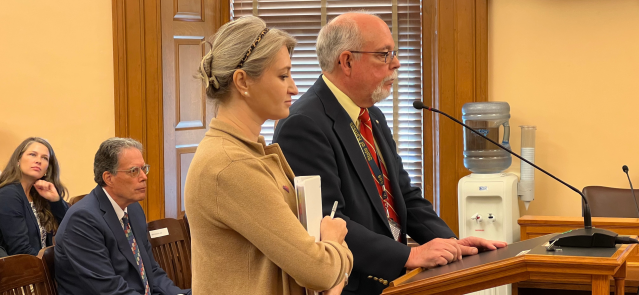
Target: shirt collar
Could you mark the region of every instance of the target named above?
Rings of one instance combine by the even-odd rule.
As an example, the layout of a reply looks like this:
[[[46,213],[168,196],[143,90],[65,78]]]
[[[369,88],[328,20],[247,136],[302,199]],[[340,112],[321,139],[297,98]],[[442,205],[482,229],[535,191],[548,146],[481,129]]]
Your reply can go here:
[[[361,108],[354,103],[350,97],[349,97],[329,80],[325,75],[322,75],[323,80],[335,96],[340,104],[345,110],[354,123],[359,124],[359,120],[358,119]]]
[[[210,123],[210,129],[207,133],[207,135],[212,135],[217,132],[221,132],[229,135],[235,138],[244,144],[257,154],[264,157],[265,153],[266,144],[263,136],[258,136],[258,142],[251,141],[238,129],[236,127],[226,123],[216,118],[213,118]]]
[[[122,220],[126,211],[128,213],[127,209],[126,207],[123,211],[121,208],[114,200],[104,188],[103,186],[102,188],[103,190],[106,195],[111,203],[117,216],[118,216],[118,220]]]

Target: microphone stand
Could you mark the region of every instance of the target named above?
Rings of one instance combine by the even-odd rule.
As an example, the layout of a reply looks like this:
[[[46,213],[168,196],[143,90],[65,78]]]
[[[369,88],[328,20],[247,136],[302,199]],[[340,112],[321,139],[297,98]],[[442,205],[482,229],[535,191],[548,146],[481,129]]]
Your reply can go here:
[[[466,128],[477,135],[485,139],[547,175],[579,194],[582,198],[585,204],[584,209],[584,228],[567,231],[554,237],[550,240],[553,245],[559,246],[590,248],[592,247],[609,248],[615,247],[618,234],[608,230],[593,228],[592,225],[590,207],[587,200],[582,192],[531,162],[491,139],[453,117],[437,109],[426,106],[420,101],[413,101],[413,107],[417,109],[425,109],[445,116]]]
[[[634,202],[635,202],[636,207],[638,216],[639,216],[639,206],[636,199],[633,186],[630,178],[628,173],[629,169],[627,165],[623,165],[622,169],[625,174],[626,174],[629,181],[630,186]]]

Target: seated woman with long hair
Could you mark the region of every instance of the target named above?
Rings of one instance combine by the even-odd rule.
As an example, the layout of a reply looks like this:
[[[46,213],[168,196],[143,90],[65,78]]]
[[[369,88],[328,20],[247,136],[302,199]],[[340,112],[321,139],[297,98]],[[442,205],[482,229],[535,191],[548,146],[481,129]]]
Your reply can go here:
[[[53,149],[47,141],[38,137],[30,137],[25,140],[16,148],[0,176],[0,247],[4,248],[8,255],[23,254],[37,255],[40,249],[52,245],[53,237],[69,206],[64,200],[67,190],[60,181],[60,169]]]
[[[321,224],[320,243],[310,236],[298,220],[295,190],[292,181],[295,176],[277,144],[267,146],[260,133],[262,124],[268,119],[277,120],[288,116],[292,95],[299,93],[291,77],[291,54],[296,42],[288,33],[277,29],[268,29],[263,21],[256,17],[244,17],[223,25],[213,37],[210,51],[201,62],[200,73],[203,77],[207,94],[217,105],[217,114],[210,124],[210,128],[199,145],[189,168],[185,186],[185,204],[192,236],[193,294],[292,294],[297,295],[304,294],[304,288],[321,291],[328,290],[327,294],[340,294],[344,283],[353,266],[352,254],[343,242],[347,231],[344,219],[325,217]]]

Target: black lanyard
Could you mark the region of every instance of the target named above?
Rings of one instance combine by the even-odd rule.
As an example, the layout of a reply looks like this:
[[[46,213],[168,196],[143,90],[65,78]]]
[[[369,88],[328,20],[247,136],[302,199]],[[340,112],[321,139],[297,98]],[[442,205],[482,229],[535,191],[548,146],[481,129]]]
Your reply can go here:
[[[355,122],[350,122],[351,127],[360,147],[365,158],[368,162],[370,167],[382,188],[382,196],[383,200],[387,200],[387,193],[385,187],[384,177],[381,171],[378,166],[375,162],[370,151],[363,138],[360,132],[354,123]],[[380,158],[377,153],[377,159],[380,164],[382,163]]]

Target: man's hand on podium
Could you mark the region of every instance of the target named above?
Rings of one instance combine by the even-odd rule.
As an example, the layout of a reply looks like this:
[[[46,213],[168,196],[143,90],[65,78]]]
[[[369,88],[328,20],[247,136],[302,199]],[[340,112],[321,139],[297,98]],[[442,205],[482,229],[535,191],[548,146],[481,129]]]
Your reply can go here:
[[[420,246],[411,248],[410,254],[405,266],[408,269],[412,269],[420,267],[425,268],[432,268],[438,265],[444,265],[462,258],[462,246],[455,240],[436,238]]]
[[[476,237],[470,237],[459,240],[436,238],[418,247],[412,248],[405,266],[408,270],[420,267],[428,269],[440,265],[445,265],[454,261],[461,260],[463,256],[474,255],[478,253],[478,247],[482,250],[494,250],[498,248],[506,247],[507,243],[496,241],[491,241]]]
[[[465,256],[477,254],[478,252],[477,250],[481,251],[494,250],[499,248],[503,248],[507,246],[507,242],[488,240],[477,237],[467,237],[456,241],[459,245],[465,246],[465,248],[475,249],[473,253],[463,253]]]

